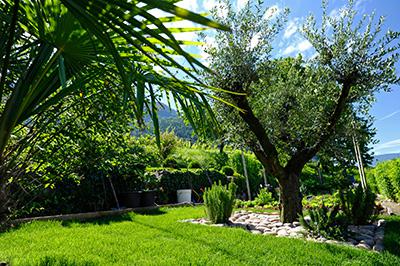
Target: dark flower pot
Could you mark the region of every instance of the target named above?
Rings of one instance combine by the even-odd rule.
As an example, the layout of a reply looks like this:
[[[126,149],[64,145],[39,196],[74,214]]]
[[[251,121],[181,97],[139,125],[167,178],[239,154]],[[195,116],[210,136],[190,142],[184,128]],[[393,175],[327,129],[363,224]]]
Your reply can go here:
[[[119,201],[120,205],[129,208],[135,208],[140,206],[141,198],[141,191],[137,191],[133,192],[128,192],[119,194]]]
[[[156,191],[152,190],[150,191],[142,191],[141,200],[141,206],[145,207],[149,206],[153,206],[155,205],[155,201]]]

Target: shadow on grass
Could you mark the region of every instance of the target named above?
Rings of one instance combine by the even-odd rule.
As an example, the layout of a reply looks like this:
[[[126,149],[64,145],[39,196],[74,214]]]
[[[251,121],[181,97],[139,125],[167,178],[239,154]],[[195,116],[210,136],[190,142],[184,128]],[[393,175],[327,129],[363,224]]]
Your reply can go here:
[[[166,214],[166,212],[162,210],[161,210],[158,208],[154,209],[148,209],[138,210],[134,211],[134,213],[142,215],[149,215],[153,216]]]
[[[63,257],[51,256],[47,256],[43,258],[37,263],[33,265],[37,266],[93,266],[97,264],[91,261],[83,261],[81,262],[73,260],[68,259]],[[30,262],[29,264],[21,264],[24,265],[32,265]]]
[[[385,227],[384,246],[386,251],[392,254],[400,257],[400,216],[393,216],[389,217],[384,217],[384,218],[387,222]]]
[[[97,218],[81,220],[70,220],[62,221],[61,225],[65,227],[70,227],[75,224],[99,225],[108,225],[112,223],[128,221],[133,221],[133,217],[129,214],[120,214],[122,215],[108,216],[101,218]]]

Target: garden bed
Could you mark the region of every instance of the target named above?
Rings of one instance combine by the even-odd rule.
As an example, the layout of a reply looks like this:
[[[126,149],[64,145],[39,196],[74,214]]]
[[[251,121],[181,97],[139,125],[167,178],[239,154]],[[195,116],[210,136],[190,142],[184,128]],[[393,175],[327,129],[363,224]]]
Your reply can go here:
[[[185,222],[208,225],[219,226],[240,227],[249,231],[254,234],[272,235],[274,236],[283,237],[302,238],[308,240],[333,244],[341,244],[380,252],[384,250],[384,244],[383,246],[385,220],[381,219],[375,224],[355,226],[350,224],[347,229],[348,233],[348,236],[345,241],[327,239],[321,236],[317,238],[313,237],[301,226],[299,222],[287,223],[280,222],[279,215],[278,213],[259,213],[243,210],[235,212],[231,217],[229,223],[225,224],[210,224],[208,220],[204,218],[182,220]]]

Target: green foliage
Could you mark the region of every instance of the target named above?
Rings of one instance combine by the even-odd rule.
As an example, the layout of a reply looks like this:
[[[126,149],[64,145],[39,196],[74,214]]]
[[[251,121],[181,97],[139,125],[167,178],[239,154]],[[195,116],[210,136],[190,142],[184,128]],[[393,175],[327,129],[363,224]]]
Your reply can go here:
[[[168,157],[170,158],[166,158],[163,163],[163,166],[169,168],[178,169],[179,167],[178,168],[178,163],[176,159],[174,158]]]
[[[224,184],[228,183],[226,176],[218,171],[214,170],[190,169],[186,169],[176,170],[170,169],[172,170],[161,170],[155,171],[149,174],[156,176],[159,181],[160,191],[161,189],[160,196],[163,203],[175,203],[177,198],[176,191],[179,189],[191,189],[195,195],[195,200],[199,202],[203,200],[202,196],[205,188],[209,187],[216,182]]]
[[[317,208],[313,208],[308,211],[309,219],[308,219],[303,215],[298,218],[302,226],[311,233],[314,237],[322,236],[329,239],[339,239],[343,240],[347,228],[346,219],[339,211],[339,206],[337,205],[331,208],[329,208],[323,205],[323,206]]]
[[[396,159],[377,163],[375,168],[367,170],[366,175],[367,173],[367,179],[369,184],[371,184],[372,189],[383,196],[398,202],[400,201],[400,159]]]
[[[198,169],[202,168],[199,162],[193,161],[189,163],[188,166],[189,169]]]
[[[308,197],[304,197],[302,201],[303,206],[308,209],[317,208],[324,206],[331,208],[335,206],[340,204],[340,200],[339,193],[337,190],[335,193],[331,194],[327,194],[314,196]]]
[[[346,216],[350,223],[356,225],[361,225],[369,223],[372,218],[373,220],[373,211],[374,213],[376,195],[368,189],[365,192],[360,185],[353,189],[349,189],[343,192],[343,191],[340,192],[341,208]]]
[[[161,144],[159,152],[162,159],[167,159],[167,157],[171,155],[177,147],[178,145],[179,140],[177,136],[175,135],[174,131],[165,131],[167,132],[163,132],[160,137],[161,139]]]
[[[227,176],[233,176],[234,174],[234,169],[232,167],[228,166],[224,166],[221,168],[221,172],[225,174]]]
[[[263,179],[261,174],[262,168],[261,164],[254,154],[246,152],[245,155],[246,164],[249,181],[250,187],[252,194],[256,195]],[[240,150],[235,150],[230,153],[229,165],[233,167],[236,172],[243,176],[244,176],[244,172],[242,159]]]
[[[235,200],[236,196],[236,190],[237,186],[232,182],[227,187],[219,182],[218,186],[215,182],[211,188],[206,188],[204,195],[204,203],[208,219],[213,223],[225,223],[229,222],[229,218],[233,210]]]
[[[269,191],[265,188],[261,189],[260,189],[258,194],[256,198],[255,197],[256,206],[261,206],[269,204],[271,204],[274,202],[276,202],[273,197],[271,192],[267,192]]]

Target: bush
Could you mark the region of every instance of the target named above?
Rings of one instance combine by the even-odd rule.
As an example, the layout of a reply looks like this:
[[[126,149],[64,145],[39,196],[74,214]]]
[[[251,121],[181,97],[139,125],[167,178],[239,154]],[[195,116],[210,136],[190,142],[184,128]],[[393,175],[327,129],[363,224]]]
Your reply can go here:
[[[213,223],[226,223],[228,222],[233,210],[235,200],[236,190],[237,186],[232,182],[228,186],[228,188],[220,183],[218,186],[215,182],[212,187],[205,190],[204,195],[204,203],[206,208],[206,212],[209,220]]]
[[[386,161],[378,163],[374,169],[368,169],[367,172],[368,184],[372,185],[372,189],[378,193],[388,198],[400,202],[400,159],[393,159],[395,160]]]
[[[179,189],[192,189],[196,201],[201,202],[204,189],[207,187],[211,187],[214,182],[222,182],[222,184],[227,184],[228,181],[225,175],[224,175],[218,171],[212,170],[204,170],[200,169],[192,170],[183,169],[181,170],[161,170],[152,172],[151,174],[157,176],[159,180],[160,192],[160,196],[163,200],[159,203],[172,203],[176,202],[176,191]]]
[[[227,176],[233,176],[234,174],[234,169],[232,167],[228,166],[223,166],[221,170],[221,172],[225,174]]]
[[[369,220],[373,218],[373,213],[375,206],[375,202],[376,196],[373,192],[368,189],[365,192],[361,186],[358,186],[354,189],[350,189],[344,192],[340,192],[341,208],[346,216],[350,223],[357,225],[368,224]]]
[[[347,227],[346,219],[339,211],[339,206],[337,205],[332,208],[329,208],[323,205],[322,207],[313,208],[309,210],[309,219],[305,218],[305,216],[300,216],[299,220],[301,224],[305,229],[309,231],[312,236],[316,237],[321,236],[330,239],[343,239],[345,235]]]
[[[257,196],[254,201],[256,206],[273,205],[275,204],[275,201],[273,197],[271,192],[268,192],[266,188],[261,188]]]
[[[178,163],[176,159],[172,158],[168,158],[164,160],[163,165],[165,167],[169,168],[178,169]]]
[[[320,207],[325,206],[330,208],[340,204],[340,201],[339,192],[335,192],[335,193],[331,195],[331,194],[320,195],[308,197],[303,198],[302,203],[305,209],[317,208]]]
[[[188,168],[193,169],[200,169],[202,168],[200,163],[196,161],[193,161],[189,163]]]

